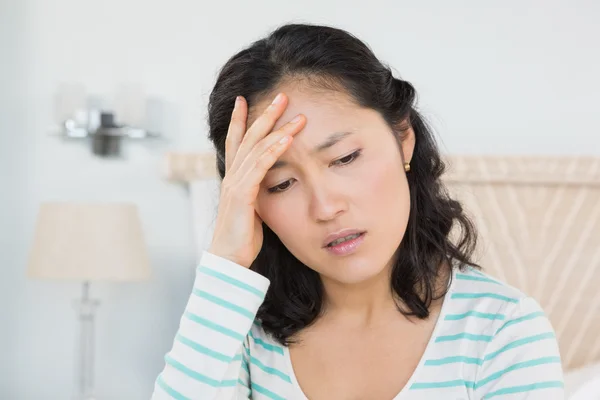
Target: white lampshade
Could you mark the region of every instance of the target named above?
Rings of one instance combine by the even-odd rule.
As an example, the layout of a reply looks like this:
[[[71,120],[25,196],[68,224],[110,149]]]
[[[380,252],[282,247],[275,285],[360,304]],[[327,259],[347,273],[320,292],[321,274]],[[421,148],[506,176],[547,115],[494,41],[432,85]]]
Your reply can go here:
[[[33,278],[87,281],[138,281],[150,278],[150,269],[147,251],[144,243],[141,224],[136,206],[132,204],[114,203],[85,204],[56,202],[41,204],[28,269],[28,276]]]

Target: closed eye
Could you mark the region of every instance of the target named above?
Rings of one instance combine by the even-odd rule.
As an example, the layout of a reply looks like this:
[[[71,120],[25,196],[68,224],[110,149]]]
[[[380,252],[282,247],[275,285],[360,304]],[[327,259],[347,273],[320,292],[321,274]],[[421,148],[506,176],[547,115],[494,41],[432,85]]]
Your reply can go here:
[[[361,155],[362,149],[359,149],[350,154],[336,160],[331,163],[330,165],[334,165],[343,166],[350,164],[353,162]]]
[[[288,189],[292,184],[292,179],[291,179],[273,187],[267,189],[268,193],[275,193],[282,192]]]

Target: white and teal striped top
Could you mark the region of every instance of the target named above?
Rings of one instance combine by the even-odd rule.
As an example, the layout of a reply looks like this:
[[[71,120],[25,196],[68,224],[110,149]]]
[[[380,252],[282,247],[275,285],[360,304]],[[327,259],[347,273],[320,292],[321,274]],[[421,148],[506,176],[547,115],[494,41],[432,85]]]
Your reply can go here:
[[[553,329],[537,302],[511,287],[474,270],[461,273],[456,270],[431,339],[419,364],[407,384],[393,400],[444,399],[563,399],[563,376],[558,346]],[[294,376],[288,350],[271,339],[254,321],[257,310],[264,298],[269,282],[265,277],[222,258],[205,252],[196,273],[193,291],[181,320],[172,348],[165,357],[166,364],[156,381],[152,400],[175,399],[237,400],[242,399],[307,400]]]

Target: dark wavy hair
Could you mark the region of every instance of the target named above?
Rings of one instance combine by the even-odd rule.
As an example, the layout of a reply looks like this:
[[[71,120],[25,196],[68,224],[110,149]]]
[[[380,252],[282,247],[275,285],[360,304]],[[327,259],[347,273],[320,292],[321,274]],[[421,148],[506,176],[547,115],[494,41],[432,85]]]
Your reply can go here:
[[[470,260],[476,243],[475,228],[464,212],[461,204],[451,198],[440,179],[445,169],[432,132],[416,109],[416,91],[410,83],[394,77],[391,70],[376,57],[368,46],[346,31],[331,27],[303,24],[290,24],[279,27],[265,38],[255,42],[229,59],[220,72],[209,100],[209,136],[216,148],[218,172],[223,179],[225,172],[225,141],[236,95],[243,95],[251,107],[266,96],[273,95],[280,83],[301,78],[317,88],[343,90],[360,106],[378,111],[397,135],[401,137],[407,121],[414,130],[416,142],[410,170],[407,174],[411,202],[409,220],[404,237],[397,252],[391,276],[391,289],[397,294],[399,311],[405,315],[426,319],[429,315],[429,308],[433,300],[446,294],[445,287],[441,294],[438,286],[441,269],[450,270],[452,265],[479,267]],[[271,285],[256,316],[264,330],[282,344],[287,345],[294,341],[294,335],[315,321],[323,311],[324,289],[319,275],[294,257],[270,228],[263,223],[264,241],[261,250],[250,268],[270,279]]]

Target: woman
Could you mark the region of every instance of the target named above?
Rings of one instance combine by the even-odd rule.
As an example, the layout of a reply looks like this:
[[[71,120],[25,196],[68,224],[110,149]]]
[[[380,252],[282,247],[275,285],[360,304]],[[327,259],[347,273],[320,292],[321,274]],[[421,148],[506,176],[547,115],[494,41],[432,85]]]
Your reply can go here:
[[[459,204],[448,196],[440,180],[444,167],[431,133],[415,108],[415,91],[409,83],[395,78],[364,43],[344,31],[323,26],[286,25],[232,57],[223,68],[212,93],[209,108],[210,136],[216,148],[222,188],[213,241],[201,260],[193,290],[163,372],[157,378],[153,399],[489,399],[558,399],[563,397],[563,380],[558,347],[552,327],[537,303],[526,295],[483,274],[470,258],[475,242],[474,230]]]

